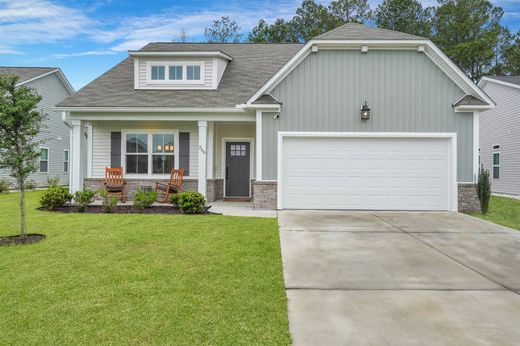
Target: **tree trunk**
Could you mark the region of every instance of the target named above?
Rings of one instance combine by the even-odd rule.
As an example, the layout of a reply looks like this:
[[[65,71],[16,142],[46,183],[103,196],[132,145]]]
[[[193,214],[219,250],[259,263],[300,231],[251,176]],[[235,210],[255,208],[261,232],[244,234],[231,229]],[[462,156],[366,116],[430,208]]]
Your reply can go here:
[[[25,187],[23,183],[21,183],[19,187],[20,187],[20,213],[21,217],[20,230],[20,234],[23,239],[27,236],[26,217],[25,195]]]

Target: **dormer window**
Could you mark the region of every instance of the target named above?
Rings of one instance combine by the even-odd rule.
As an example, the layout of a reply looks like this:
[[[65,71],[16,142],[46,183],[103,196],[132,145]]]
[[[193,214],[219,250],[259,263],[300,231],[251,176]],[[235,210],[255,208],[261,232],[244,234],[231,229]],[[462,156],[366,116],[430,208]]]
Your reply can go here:
[[[176,84],[180,85],[185,84],[204,84],[203,74],[204,66],[204,61],[198,62],[148,62],[148,82],[151,84]]]

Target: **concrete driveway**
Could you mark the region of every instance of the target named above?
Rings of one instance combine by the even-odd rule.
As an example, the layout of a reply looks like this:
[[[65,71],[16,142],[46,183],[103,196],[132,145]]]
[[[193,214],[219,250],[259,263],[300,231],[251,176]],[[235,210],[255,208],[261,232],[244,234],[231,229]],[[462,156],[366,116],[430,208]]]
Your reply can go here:
[[[519,345],[520,339],[520,232],[515,231],[457,213],[368,212],[282,211],[279,216],[284,275],[289,308],[290,331],[295,345]]]

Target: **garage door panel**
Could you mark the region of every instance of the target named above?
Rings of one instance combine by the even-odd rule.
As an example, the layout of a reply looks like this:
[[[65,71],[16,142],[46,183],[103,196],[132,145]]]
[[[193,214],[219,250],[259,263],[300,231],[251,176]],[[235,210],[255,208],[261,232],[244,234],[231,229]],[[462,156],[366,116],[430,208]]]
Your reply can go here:
[[[407,138],[307,138],[289,137],[284,139],[283,147],[282,194],[282,207],[300,209],[312,208],[323,209],[371,209],[394,210],[447,210],[449,202],[449,162],[450,144],[448,139]]]

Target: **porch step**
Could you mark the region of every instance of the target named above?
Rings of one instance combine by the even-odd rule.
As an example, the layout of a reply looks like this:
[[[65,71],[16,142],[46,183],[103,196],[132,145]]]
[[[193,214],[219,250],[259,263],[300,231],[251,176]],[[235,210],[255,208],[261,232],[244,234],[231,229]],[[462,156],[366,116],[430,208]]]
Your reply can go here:
[[[223,201],[226,202],[250,202],[251,200],[251,198],[249,197],[224,197]]]

